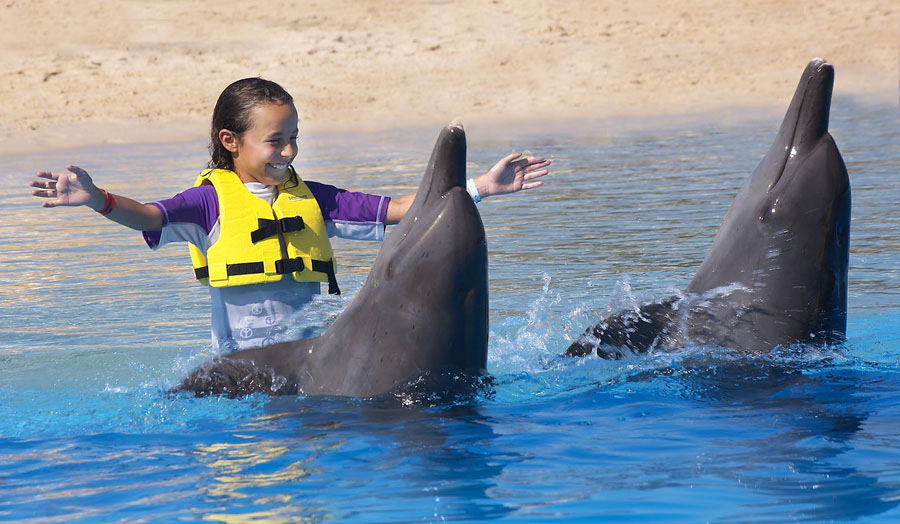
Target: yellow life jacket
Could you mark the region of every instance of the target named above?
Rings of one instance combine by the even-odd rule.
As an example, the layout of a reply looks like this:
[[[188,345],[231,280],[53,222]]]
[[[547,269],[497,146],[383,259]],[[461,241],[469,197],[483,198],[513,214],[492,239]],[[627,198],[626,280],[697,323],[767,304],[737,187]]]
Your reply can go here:
[[[194,244],[189,245],[195,275],[203,284],[215,287],[235,286],[279,281],[288,272],[298,282],[329,282],[329,293],[340,294],[335,277],[335,262],[320,207],[309,189],[292,170],[290,176],[277,187],[277,195],[272,205],[252,194],[233,171],[213,169],[202,172],[194,185],[212,184],[217,192],[219,211],[219,237],[205,255]]]

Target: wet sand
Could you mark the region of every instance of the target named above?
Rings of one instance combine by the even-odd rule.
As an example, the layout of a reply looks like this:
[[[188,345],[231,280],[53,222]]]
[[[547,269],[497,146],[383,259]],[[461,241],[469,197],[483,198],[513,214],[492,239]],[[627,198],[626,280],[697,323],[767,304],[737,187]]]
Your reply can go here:
[[[172,141],[204,138],[216,97],[231,80],[259,75],[279,82],[294,95],[301,115],[301,131],[391,128],[412,125],[440,125],[456,117],[472,123],[540,126],[570,119],[615,119],[686,115],[732,108],[785,108],[803,68],[811,57],[823,56],[836,66],[836,96],[891,97],[896,101],[900,66],[900,6],[889,0],[779,2],[698,0],[675,2],[655,0],[628,4],[609,0],[562,2],[536,0],[450,1],[277,1],[264,6],[231,0],[209,2],[6,0],[0,7],[0,64],[4,73],[0,88],[0,153],[49,150],[96,143]]]

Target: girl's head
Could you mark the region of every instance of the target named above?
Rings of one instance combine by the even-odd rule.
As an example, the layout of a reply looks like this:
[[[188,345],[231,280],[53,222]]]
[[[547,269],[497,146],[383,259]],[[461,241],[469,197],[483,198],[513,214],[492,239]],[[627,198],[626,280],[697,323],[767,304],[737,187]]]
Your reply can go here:
[[[209,148],[211,156],[209,168],[233,170],[240,174],[240,167],[253,171],[266,170],[265,164],[270,163],[279,168],[286,158],[288,165],[296,154],[297,116],[291,95],[275,82],[259,78],[246,78],[232,83],[220,94],[213,113]],[[268,152],[263,148],[271,148]]]

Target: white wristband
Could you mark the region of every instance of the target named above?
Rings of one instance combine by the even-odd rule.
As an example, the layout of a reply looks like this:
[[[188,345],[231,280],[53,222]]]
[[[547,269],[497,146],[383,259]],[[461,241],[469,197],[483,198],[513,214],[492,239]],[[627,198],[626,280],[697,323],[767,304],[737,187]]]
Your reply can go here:
[[[479,194],[473,178],[469,178],[467,181],[467,188],[473,200],[477,204],[482,200]]]

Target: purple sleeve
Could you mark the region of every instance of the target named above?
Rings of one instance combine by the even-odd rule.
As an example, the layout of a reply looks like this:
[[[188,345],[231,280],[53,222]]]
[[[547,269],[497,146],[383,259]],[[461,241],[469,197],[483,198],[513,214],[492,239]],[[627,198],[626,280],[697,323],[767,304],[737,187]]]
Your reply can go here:
[[[390,198],[366,193],[349,191],[329,185],[315,182],[304,181],[311,191],[320,207],[325,220],[344,222],[367,222],[384,223]]]
[[[203,185],[190,188],[169,199],[149,203],[160,209],[163,214],[163,227],[179,223],[199,225],[208,235],[218,219],[218,201],[215,189],[212,185]],[[145,242],[152,248],[159,244],[162,231],[142,231]]]

